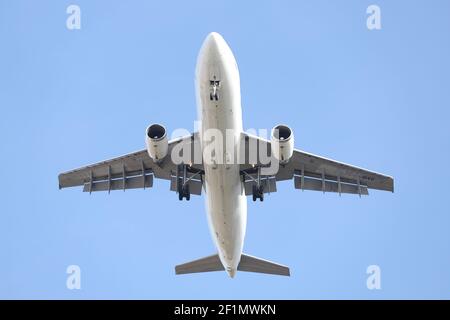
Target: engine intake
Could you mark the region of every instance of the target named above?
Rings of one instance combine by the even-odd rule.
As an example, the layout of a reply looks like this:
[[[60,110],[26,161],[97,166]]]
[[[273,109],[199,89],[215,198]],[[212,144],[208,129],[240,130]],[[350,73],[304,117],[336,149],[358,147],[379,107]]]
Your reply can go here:
[[[165,127],[159,124],[152,124],[147,128],[146,133],[146,140],[147,150],[149,155],[154,161],[158,162],[162,160],[167,155],[168,151],[168,142],[167,133]]]
[[[278,125],[272,129],[271,144],[271,149],[274,156],[282,165],[288,162],[292,156],[294,148],[294,136],[292,130],[288,126],[284,125]]]

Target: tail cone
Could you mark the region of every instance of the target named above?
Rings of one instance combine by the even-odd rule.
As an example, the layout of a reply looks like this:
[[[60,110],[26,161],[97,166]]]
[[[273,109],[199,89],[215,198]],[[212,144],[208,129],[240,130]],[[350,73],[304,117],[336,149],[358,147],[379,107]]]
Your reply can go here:
[[[227,268],[227,272],[230,277],[233,278],[235,277],[236,273],[236,269]]]

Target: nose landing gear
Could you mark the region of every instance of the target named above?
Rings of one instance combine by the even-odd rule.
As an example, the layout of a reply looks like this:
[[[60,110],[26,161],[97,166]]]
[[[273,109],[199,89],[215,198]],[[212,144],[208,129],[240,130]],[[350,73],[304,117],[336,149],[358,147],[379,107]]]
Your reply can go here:
[[[215,80],[210,80],[210,100],[213,101],[213,100],[217,101],[219,100],[219,96],[218,91],[220,85],[220,81],[213,79]]]

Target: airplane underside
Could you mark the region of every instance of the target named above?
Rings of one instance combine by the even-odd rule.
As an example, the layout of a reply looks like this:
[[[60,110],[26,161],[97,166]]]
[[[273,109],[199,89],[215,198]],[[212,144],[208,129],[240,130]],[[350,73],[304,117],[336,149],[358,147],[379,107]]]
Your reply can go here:
[[[266,139],[246,133],[243,129],[239,72],[234,55],[222,36],[213,32],[208,35],[203,44],[198,57],[196,71],[196,93],[198,114],[201,125],[200,130],[187,136],[169,140],[165,127],[159,124],[151,124],[146,131],[146,149],[59,174],[59,188],[82,186],[84,192],[91,192],[152,188],[154,178],[170,180],[170,190],[176,192],[179,200],[190,200],[191,195],[204,195],[210,233],[217,250],[217,254],[176,266],[176,274],[185,274],[225,270],[231,278],[239,271],[289,276],[290,272],[288,267],[243,253],[247,219],[247,197],[251,196],[253,200],[263,201],[265,194],[277,192],[277,182],[292,181],[295,189],[340,194],[368,195],[368,189],[374,189],[394,192],[393,178],[388,176],[295,149],[293,130],[285,125],[278,125],[273,128],[270,139]],[[225,143],[223,148],[209,148],[222,139]],[[215,134],[212,140],[211,132]]]

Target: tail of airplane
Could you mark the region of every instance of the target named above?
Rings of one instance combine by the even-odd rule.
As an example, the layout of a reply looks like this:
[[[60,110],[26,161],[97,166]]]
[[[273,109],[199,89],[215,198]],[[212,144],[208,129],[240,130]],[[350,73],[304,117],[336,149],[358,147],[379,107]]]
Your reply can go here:
[[[290,271],[288,267],[269,261],[248,255],[242,254],[237,270],[242,271],[277,275],[290,276]],[[216,254],[210,256],[179,265],[175,267],[176,274],[183,274],[207,272],[218,271],[225,271],[224,267],[221,262],[219,256]]]

